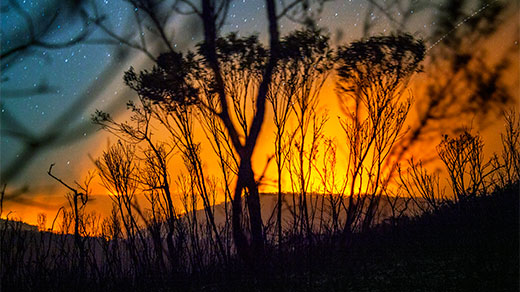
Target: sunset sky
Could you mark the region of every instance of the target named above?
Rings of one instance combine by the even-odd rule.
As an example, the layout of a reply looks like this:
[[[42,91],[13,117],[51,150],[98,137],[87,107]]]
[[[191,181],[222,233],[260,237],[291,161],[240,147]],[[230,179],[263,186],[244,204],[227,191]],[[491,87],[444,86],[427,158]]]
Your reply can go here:
[[[11,210],[11,217],[18,217],[34,225],[38,213],[43,212],[52,218],[60,206],[66,205],[66,190],[46,174],[50,164],[55,163],[53,173],[67,182],[83,181],[89,170],[96,170],[93,162],[107,146],[116,142],[118,138],[101,130],[89,121],[96,109],[106,110],[122,122],[125,118],[126,101],[136,97],[124,84],[122,78],[124,72],[131,66],[138,70],[151,67],[151,62],[144,54],[132,49],[122,56],[125,45],[102,45],[98,41],[106,38],[106,33],[93,26],[84,28],[79,18],[60,17],[45,40],[49,42],[64,42],[74,37],[84,29],[92,29],[92,34],[82,43],[62,49],[33,48],[29,53],[1,60],[1,128],[0,163],[3,180],[9,170],[16,169],[16,175],[8,178],[7,195],[25,187],[23,194],[5,200],[3,216]],[[316,22],[331,36],[331,45],[346,44],[363,36],[363,27],[369,6],[365,0],[338,0],[326,3]],[[519,99],[519,21],[518,4],[512,4],[513,10],[507,14],[495,35],[482,44],[492,55],[502,55],[506,49],[514,46],[513,61],[508,75],[504,80],[517,108]],[[222,33],[237,32],[243,36],[257,32],[263,42],[267,38],[265,10],[260,1],[238,0],[231,5]],[[118,0],[96,1],[100,14],[107,14],[107,25],[120,36],[135,35],[133,8],[124,1]],[[344,136],[337,118],[342,115],[334,89],[335,77],[331,74],[320,95],[320,110],[329,114],[325,134],[340,144]],[[415,37],[424,39],[427,48],[432,49],[450,37],[451,32],[439,38],[431,39],[430,34],[436,27],[433,10],[427,9],[419,12],[411,10],[406,30]],[[172,17],[169,24],[175,48],[181,51],[191,49],[201,38],[201,23],[188,17]],[[2,52],[18,45],[27,39],[24,18],[15,11],[1,11],[1,42]],[[484,123],[470,119],[453,121],[459,126],[472,126],[483,135],[487,154],[499,151],[500,113],[495,113]],[[263,170],[267,159],[273,152],[272,123],[266,122],[254,155],[254,167],[258,172]],[[384,35],[395,31],[395,25],[376,7],[368,17],[373,26],[369,35]],[[110,201],[99,180],[95,179],[92,185],[94,200],[90,208],[103,213],[110,209]],[[53,12],[46,11],[56,1],[19,1],[21,8],[37,19]],[[50,133],[59,128],[58,138],[44,147],[26,148],[24,141]],[[431,153],[443,133],[439,132],[436,140],[428,140],[414,155],[431,159]],[[425,78],[419,74],[411,79],[411,85],[417,105],[420,105],[421,83]],[[270,165],[263,189],[267,192],[274,191],[274,166]],[[207,169],[217,168],[210,146],[202,150]],[[286,18],[280,24],[282,35],[300,27]],[[467,9],[469,15],[486,9],[496,1],[489,1],[490,5],[480,5],[480,1]],[[31,94],[43,84],[48,85],[50,90],[43,94]],[[408,122],[412,125],[416,114],[412,109]],[[391,10],[397,18],[402,18],[401,13]],[[339,150],[338,161],[346,155]],[[266,121],[270,121],[271,114],[267,113]],[[432,162],[434,170],[440,165]],[[205,139],[198,131],[199,140]],[[430,60],[427,55],[424,65]]]

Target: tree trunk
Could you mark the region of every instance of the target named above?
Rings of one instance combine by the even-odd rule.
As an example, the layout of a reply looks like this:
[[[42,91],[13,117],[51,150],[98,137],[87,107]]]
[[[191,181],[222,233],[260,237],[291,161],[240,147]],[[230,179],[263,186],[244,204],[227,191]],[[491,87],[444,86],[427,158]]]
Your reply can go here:
[[[262,227],[262,221],[258,188],[255,180],[253,171],[251,166],[250,159],[243,159],[240,165],[232,208],[233,212],[232,220],[234,241],[239,255],[242,259],[249,263],[257,262],[261,259],[264,252],[264,241]],[[249,212],[251,236],[251,242],[249,243],[244,233],[243,228],[241,223],[242,219],[242,191],[248,190],[248,195],[246,202]]]

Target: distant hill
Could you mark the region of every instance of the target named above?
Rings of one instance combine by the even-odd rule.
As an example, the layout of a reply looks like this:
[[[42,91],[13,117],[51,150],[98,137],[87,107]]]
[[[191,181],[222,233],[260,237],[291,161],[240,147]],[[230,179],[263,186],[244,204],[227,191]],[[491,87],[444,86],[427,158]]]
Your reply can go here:
[[[14,229],[24,231],[32,231],[36,232],[38,231],[38,227],[34,225],[31,225],[22,221],[11,220],[1,219],[0,217],[0,230],[2,230],[5,228]]]
[[[330,195],[314,194],[308,194],[306,199],[310,217],[314,216],[314,229],[319,223],[321,216],[325,222],[331,219],[331,214]],[[276,221],[276,209],[278,197],[276,193],[260,193],[260,199],[262,220],[265,225],[273,225]],[[294,204],[293,199],[298,205],[298,196],[291,193],[284,193],[282,196],[282,221],[284,226],[290,226],[293,222]],[[375,217],[375,223],[379,223],[391,216],[391,207],[386,196],[380,197],[380,207],[378,212]],[[221,203],[214,206],[215,224],[220,225],[225,224],[225,203]],[[402,215],[413,216],[420,213],[416,205],[409,200],[407,209]],[[401,208],[407,199],[403,198],[398,198],[394,203]],[[205,219],[204,209],[199,209],[197,213],[198,218]],[[339,221],[345,220],[345,210],[340,211]],[[342,198],[344,204],[347,205],[348,195]],[[231,212],[231,203],[228,201],[228,212]],[[415,199],[420,203],[421,199]],[[390,197],[391,200],[395,200],[395,198]]]
[[[314,194],[308,194],[306,199],[309,210],[314,210],[314,226],[320,219],[321,215],[325,221],[330,220],[331,209],[328,195]],[[277,193],[262,193],[260,196],[262,219],[265,225],[273,225],[276,221]],[[284,193],[282,196],[282,221],[286,227],[292,224],[294,208],[293,197],[293,193]],[[38,231],[38,227],[19,220],[12,220],[0,219],[0,230],[4,229],[7,223],[7,228],[25,231]],[[214,205],[216,224],[221,226],[225,224],[226,211],[224,202]],[[380,202],[381,204],[381,210],[376,218],[377,224],[390,216],[390,207],[386,198],[382,197]],[[410,201],[406,215],[410,215],[417,214],[416,206]],[[203,223],[205,220],[205,214],[202,208],[197,211],[197,216]],[[344,211],[342,211],[339,220],[343,220],[345,215]],[[404,199],[400,198],[397,203],[398,205],[404,203]],[[228,212],[231,212],[231,203],[228,201]],[[298,201],[298,196],[294,194],[294,199]],[[346,195],[343,199],[345,203],[348,198]]]

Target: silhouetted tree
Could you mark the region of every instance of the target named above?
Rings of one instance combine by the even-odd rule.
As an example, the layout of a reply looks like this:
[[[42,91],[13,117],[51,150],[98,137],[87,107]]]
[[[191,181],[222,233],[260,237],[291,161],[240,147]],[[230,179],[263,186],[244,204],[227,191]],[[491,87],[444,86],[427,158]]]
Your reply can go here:
[[[469,130],[466,130],[457,137],[451,139],[448,135],[444,135],[443,139],[437,147],[438,155],[445,165],[449,176],[449,181],[454,195],[457,200],[463,202],[468,199],[474,198],[478,195],[484,194],[488,191],[489,183],[489,176],[493,174],[496,170],[493,166],[492,160],[485,161],[483,151],[484,144],[480,135],[472,135]]]
[[[388,183],[389,178],[385,165],[396,141],[402,137],[402,128],[412,103],[411,96],[402,101],[409,77],[420,69],[419,63],[424,59],[425,48],[422,41],[415,40],[411,35],[402,35],[374,37],[355,42],[348,46],[339,49],[337,73],[338,77],[337,90],[345,114],[347,118],[341,122],[347,136],[348,156],[346,179],[348,202],[344,207],[346,214],[346,221],[344,225],[344,233],[349,234],[359,223],[363,229],[368,228],[373,221],[381,195]]]
[[[309,220],[307,201],[307,194],[309,187],[309,179],[311,175],[312,163],[325,118],[319,121],[316,110],[318,100],[318,96],[332,66],[332,52],[328,44],[328,37],[322,35],[319,30],[310,28],[300,31],[296,31],[282,38],[281,43],[281,58],[276,68],[268,95],[268,99],[273,109],[273,118],[276,129],[275,134],[275,155],[277,168],[278,188],[277,213],[277,225],[279,241],[281,240],[282,226],[282,171],[286,160],[296,159],[287,165],[293,181],[292,175],[297,176],[298,185],[297,190],[293,188],[298,194],[299,205],[293,204],[294,208],[300,208],[293,211],[294,220],[301,223],[300,231],[310,232],[311,224]],[[286,131],[287,123],[291,114],[297,119],[297,126],[286,138]],[[306,139],[307,135],[313,135],[309,148]],[[297,157],[285,157],[292,154]]]
[[[77,188],[72,187],[59,178],[52,174],[52,169],[55,164],[51,164],[47,174],[71,191],[67,197],[70,206],[72,210],[72,218],[74,221],[74,243],[79,255],[79,266],[81,270],[80,273],[83,274],[86,267],[85,268],[87,254],[87,250],[85,246],[85,240],[84,236],[87,236],[85,222],[86,219],[84,210],[89,199],[89,192],[90,194],[89,186],[93,176],[89,175],[82,186],[76,182]]]
[[[439,173],[429,173],[423,166],[422,161],[416,162],[412,158],[409,162],[409,168],[405,171],[398,167],[400,186],[406,191],[406,195],[410,197],[418,208],[420,209],[422,213],[437,211],[439,207],[443,204],[446,199],[444,189],[440,187],[439,180]]]
[[[270,40],[268,50],[258,43],[256,37],[240,38],[233,34],[225,38],[218,37],[220,13],[225,7],[225,3],[218,4],[208,0],[202,1],[201,10],[192,5],[191,8],[200,16],[204,26],[204,40],[199,47],[197,57],[189,52],[186,56],[175,52],[161,55],[158,59],[157,66],[150,72],[144,71],[139,76],[131,71],[126,74],[126,82],[142,96],[154,103],[165,105],[165,111],[186,110],[192,105],[201,103],[222,121],[234,151],[238,157],[239,164],[232,204],[233,216],[233,234],[236,248],[241,256],[250,259],[263,255],[264,240],[258,188],[250,161],[264,120],[266,100],[275,69],[281,57],[278,27],[278,19],[286,14],[290,9],[279,14],[274,1],[266,1]],[[249,242],[242,226],[242,193],[248,194],[246,202],[248,213],[251,243]],[[291,6],[306,5],[306,1],[296,2]],[[246,109],[249,102],[252,110]]]
[[[512,184],[516,181],[520,180],[520,119],[515,110],[511,110],[504,113],[505,132],[501,134],[502,150],[501,155],[492,160],[493,168],[498,170],[495,174],[498,181],[498,186],[503,187]]]

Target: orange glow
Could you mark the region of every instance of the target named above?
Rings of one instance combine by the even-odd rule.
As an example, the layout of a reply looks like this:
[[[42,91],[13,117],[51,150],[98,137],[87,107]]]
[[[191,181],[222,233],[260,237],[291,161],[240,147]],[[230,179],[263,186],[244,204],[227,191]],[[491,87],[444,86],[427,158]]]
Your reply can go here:
[[[322,177],[318,174],[316,170],[322,171],[324,167],[323,161],[324,139],[332,139],[337,145],[336,161],[336,181],[333,189],[341,190],[346,171],[347,149],[344,133],[338,120],[343,114],[335,92],[335,81],[334,76],[330,76],[321,91],[319,98],[319,114],[326,114],[330,117],[324,129],[324,137],[319,146],[316,163],[313,169],[313,173],[310,177],[312,187],[309,192],[318,193],[323,191]],[[19,218],[30,224],[36,225],[38,214],[43,213],[47,215],[47,227],[49,227],[57,212],[60,207],[68,207],[68,203],[65,197],[66,190],[52,181],[55,188],[49,191],[43,191],[13,200],[5,200],[3,208],[3,219],[11,211],[9,218]],[[277,177],[275,160],[271,160],[266,170],[267,160],[274,154],[274,126],[272,122],[272,114],[269,107],[253,158],[253,166],[257,177],[266,169],[265,176],[260,187],[260,192],[271,193],[277,192]],[[98,177],[92,181],[92,200],[88,203],[86,212],[96,211],[104,217],[111,213],[112,202]],[[202,143],[201,155],[203,159],[205,173],[207,177],[220,176],[219,164],[213,151],[207,142],[201,126],[195,126],[195,140]],[[486,157],[490,157],[492,153],[500,151],[500,133],[502,129],[502,122],[499,117],[496,121],[492,121],[480,132],[485,144]],[[500,44],[513,39],[517,36],[511,36],[510,31],[518,31],[516,18],[505,24],[487,43],[489,51],[494,52],[499,55],[503,52],[505,47]],[[436,156],[435,147],[438,143],[442,133],[434,133],[433,139],[425,141],[413,148],[412,154],[418,159]],[[520,63],[512,62],[504,81],[509,87],[518,107],[520,100],[518,77],[520,73],[519,67]],[[117,138],[103,132],[89,148],[89,154],[98,158],[109,143],[102,143],[106,141],[115,142]],[[182,173],[186,173],[181,156],[177,154],[170,160],[171,182],[174,193],[179,192],[174,180]],[[419,74],[412,81],[411,87],[417,104],[421,102],[421,83],[424,77]],[[85,153],[77,153],[85,158],[80,165],[82,169],[81,174],[77,179],[81,181],[88,171],[95,168]],[[291,192],[296,190],[291,187],[291,178],[288,170],[284,167],[282,179],[282,192]],[[417,118],[416,113],[413,106],[407,120],[408,125],[413,125]],[[435,171],[443,168],[437,160],[427,166]],[[157,130],[154,136],[163,139],[170,137],[163,131]],[[139,203],[144,209],[148,207],[145,197],[139,196]],[[216,188],[220,191],[217,199],[217,203],[224,201],[221,185]],[[471,125],[472,121],[456,120],[457,126]],[[179,213],[184,212],[182,205],[178,199],[175,203]],[[517,50],[513,54],[514,61],[520,59],[520,52],[517,44]],[[292,119],[289,123],[288,130],[295,129],[296,123]],[[116,119],[120,121],[128,117],[127,113]],[[472,124],[477,130],[480,125]],[[56,172],[62,171],[56,168]]]

